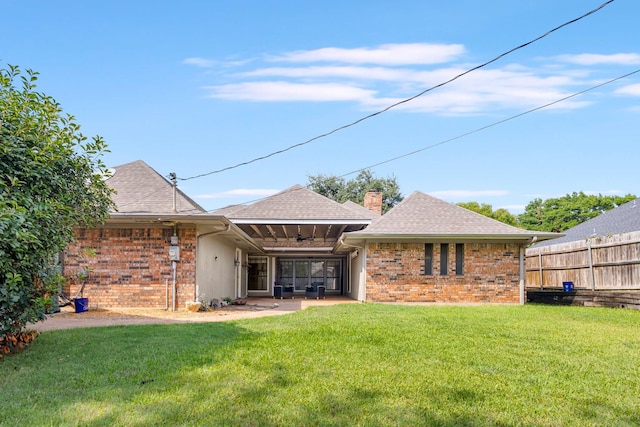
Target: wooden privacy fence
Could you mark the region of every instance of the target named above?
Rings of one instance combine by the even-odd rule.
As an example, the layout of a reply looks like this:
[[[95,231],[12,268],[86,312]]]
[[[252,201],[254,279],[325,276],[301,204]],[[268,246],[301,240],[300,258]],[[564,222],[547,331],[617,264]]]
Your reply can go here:
[[[525,287],[542,289],[549,288],[563,288],[563,282],[573,282],[573,287],[591,290],[619,290],[640,289],[640,231],[606,236],[600,236],[578,241],[527,249],[525,259]]]

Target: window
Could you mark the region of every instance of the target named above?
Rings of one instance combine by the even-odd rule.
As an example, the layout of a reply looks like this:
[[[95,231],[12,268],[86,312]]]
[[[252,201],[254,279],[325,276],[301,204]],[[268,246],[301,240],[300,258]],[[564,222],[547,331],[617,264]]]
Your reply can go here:
[[[424,262],[424,274],[427,275],[432,275],[433,273],[433,243],[426,243],[425,245]]]
[[[464,244],[456,244],[456,275],[459,276],[463,276],[464,274]]]
[[[444,276],[448,275],[448,260],[449,244],[445,243],[441,243],[443,244],[440,244],[440,276]]]

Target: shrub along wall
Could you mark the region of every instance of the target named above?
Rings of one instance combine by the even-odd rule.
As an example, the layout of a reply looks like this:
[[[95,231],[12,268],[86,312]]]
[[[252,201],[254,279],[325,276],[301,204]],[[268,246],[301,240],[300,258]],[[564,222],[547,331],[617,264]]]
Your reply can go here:
[[[65,275],[71,279],[67,284],[65,294],[70,297],[76,297],[83,283],[82,297],[89,298],[89,308],[103,307],[108,308],[118,307],[159,308],[172,307],[172,266],[169,257],[169,250],[173,228],[105,228],[76,230],[76,242],[65,250],[63,265]],[[176,308],[185,308],[186,302],[195,300],[195,267],[196,229],[192,228],[178,228],[177,233],[179,239],[180,259],[176,265]],[[88,272],[85,280],[82,275],[86,268]]]
[[[374,243],[367,246],[367,263],[366,267],[367,281],[366,287],[367,301],[390,302],[484,303],[520,303],[519,245],[514,243],[464,243],[464,266],[462,275],[456,275],[456,244],[453,242],[448,245],[448,261],[446,274],[440,274],[441,245],[437,243],[433,244],[433,268],[431,274],[425,274],[425,245],[421,243]]]

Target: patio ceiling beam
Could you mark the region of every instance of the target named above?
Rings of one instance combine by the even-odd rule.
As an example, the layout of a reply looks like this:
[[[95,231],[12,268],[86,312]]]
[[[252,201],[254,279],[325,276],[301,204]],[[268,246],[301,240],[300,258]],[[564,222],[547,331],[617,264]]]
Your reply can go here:
[[[281,225],[282,230],[285,238],[286,240],[287,238],[288,241],[289,237],[286,226],[285,225]]]
[[[329,225],[327,228],[326,232],[324,236],[325,241],[328,237],[329,238],[330,233],[332,229],[333,225]]]
[[[277,234],[274,229],[273,229],[271,225],[266,225],[266,227],[269,232],[273,238],[273,239],[277,241]]]
[[[250,224],[251,229],[262,239],[264,239],[264,237],[262,233],[258,227],[256,225],[252,224],[251,226]]]
[[[316,235],[317,225],[313,225],[313,227],[311,237],[313,239],[315,239]]]

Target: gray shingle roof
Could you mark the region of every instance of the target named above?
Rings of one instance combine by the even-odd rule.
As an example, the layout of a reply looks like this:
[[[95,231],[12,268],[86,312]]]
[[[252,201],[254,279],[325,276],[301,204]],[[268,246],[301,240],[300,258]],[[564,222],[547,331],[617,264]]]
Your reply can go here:
[[[369,219],[376,219],[380,217],[380,215],[361,205],[360,205],[350,200],[343,203],[342,204],[343,206],[356,212],[369,217]]]
[[[172,214],[173,206],[173,185],[143,161],[139,160],[112,168],[113,175],[106,180],[107,185],[117,192],[112,197],[118,209],[117,214]],[[178,189],[176,200],[177,214],[195,214],[205,212],[204,209]]]
[[[534,246],[538,247],[582,240],[592,237],[631,232],[640,231],[640,197],[609,211],[605,212],[594,218],[565,231],[564,232],[565,236],[561,238],[546,242],[542,242]]]
[[[370,221],[370,216],[361,212],[357,212],[344,206],[301,185],[295,185],[289,188],[269,197],[240,209],[228,212],[228,217],[231,221],[238,220],[254,219],[264,221],[276,220],[281,221],[289,220],[294,221],[321,221],[362,220],[366,223]]]
[[[400,236],[447,236],[470,237],[476,238],[483,237],[527,238],[537,236],[541,239],[554,237],[558,234],[528,231],[511,226],[458,206],[454,205],[420,192],[414,192],[364,230],[351,233],[354,237],[378,236],[383,237]]]

